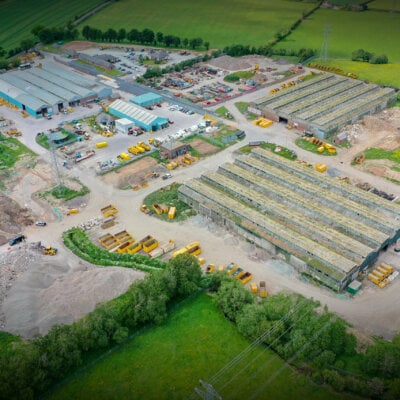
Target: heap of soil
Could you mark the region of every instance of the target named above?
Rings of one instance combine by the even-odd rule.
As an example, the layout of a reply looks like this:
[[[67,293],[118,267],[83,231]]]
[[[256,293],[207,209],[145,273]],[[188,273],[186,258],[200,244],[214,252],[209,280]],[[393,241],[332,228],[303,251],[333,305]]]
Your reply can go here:
[[[23,230],[25,226],[32,225],[34,221],[29,209],[21,207],[18,203],[11,198],[4,194],[0,193],[0,245],[5,244],[10,236],[17,234]]]

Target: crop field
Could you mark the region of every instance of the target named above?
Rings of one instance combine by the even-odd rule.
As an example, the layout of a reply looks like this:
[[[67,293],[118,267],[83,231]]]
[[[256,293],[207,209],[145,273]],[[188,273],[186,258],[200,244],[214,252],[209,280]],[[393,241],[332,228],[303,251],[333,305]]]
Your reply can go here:
[[[212,301],[207,295],[202,294],[195,298],[188,300],[175,311],[164,326],[149,329],[101,360],[85,370],[49,396],[50,399],[125,399],[168,400],[188,398],[201,379],[206,380],[210,378],[250,344],[247,340],[237,333],[236,328],[219,313]],[[332,393],[325,388],[315,386],[304,376],[298,374],[272,353],[258,346],[231,371],[223,374],[214,384],[224,399],[263,399],[270,398],[275,400],[292,399],[352,399],[352,397]],[[249,368],[242,370],[252,359]]]
[[[312,48],[319,52],[322,47],[324,39],[324,31],[328,25],[330,29],[328,41],[328,58],[351,59],[352,52],[360,48],[376,54],[385,54],[389,57],[389,62],[400,63],[400,52],[398,52],[398,39],[400,36],[400,13],[393,13],[376,11],[356,12],[319,9],[304,22],[290,35],[283,41],[278,44],[277,48],[295,49],[306,48]]]
[[[35,0],[6,0],[0,2],[0,44],[5,49],[10,49],[18,46],[21,40],[32,37],[31,30],[35,27],[39,25],[50,27],[56,27],[65,25],[68,21],[73,20],[87,11],[102,3],[102,0],[70,0],[67,2],[60,0],[42,0],[39,2]]]
[[[400,88],[400,63],[394,64],[394,63],[378,65],[379,64],[371,64],[364,62],[355,62],[348,60],[339,59],[324,61],[317,59],[312,62],[326,66],[336,67],[348,73],[353,73],[358,75],[359,79],[368,81],[369,82],[384,85],[394,86]]]
[[[228,4],[225,0],[186,2],[179,0],[171,0],[167,2],[163,0],[156,0],[144,2],[139,0],[118,1],[82,23],[79,28],[85,25],[101,29],[115,28],[114,29],[124,28],[128,30],[135,28],[141,30],[148,28],[154,31],[189,39],[199,37],[210,44],[210,48],[221,48],[228,45],[238,44],[259,46],[265,44],[280,30],[288,27],[294,22],[301,17],[303,12],[313,8],[316,3],[281,0],[270,0],[266,2],[262,0],[231,0]]]
[[[395,11],[400,12],[400,4],[398,1],[394,0],[375,0],[368,4],[368,9],[373,10],[378,10]]]

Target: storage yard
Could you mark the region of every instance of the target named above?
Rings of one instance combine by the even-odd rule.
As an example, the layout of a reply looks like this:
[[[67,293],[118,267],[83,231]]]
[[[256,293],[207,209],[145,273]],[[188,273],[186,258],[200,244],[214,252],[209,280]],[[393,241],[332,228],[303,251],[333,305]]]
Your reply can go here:
[[[355,321],[361,315],[359,307],[379,295],[379,307],[399,283],[386,277],[378,284],[362,277],[362,290],[356,288],[360,302],[356,312],[344,308],[343,300],[338,300],[333,293],[310,284],[310,277],[335,290],[342,289],[379,256],[379,261],[393,266],[397,273],[393,251],[382,253],[380,249],[393,241],[397,232],[394,225],[369,205],[362,204],[362,218],[354,213],[361,206],[358,199],[341,197],[341,207],[336,205],[337,193],[322,186],[327,178],[293,162],[283,167],[269,164],[268,172],[263,168],[268,163],[260,156],[239,156],[232,165],[232,152],[250,141],[272,140],[316,164],[321,162],[320,156],[297,149],[294,142],[299,130],[287,130],[284,124],[272,124],[261,118],[249,122],[236,108],[234,99],[225,98],[223,77],[229,72],[230,58],[213,59],[208,68],[217,70],[217,77],[206,71],[198,74],[202,81],[185,91],[200,90],[201,85],[207,85],[214,96],[225,100],[226,109],[235,117],[235,126],[224,125],[222,132],[214,126],[218,123],[210,111],[203,115],[192,112],[172,97],[168,103],[153,94],[132,97],[133,93],[124,92],[113,80],[113,92],[122,97],[113,104],[123,106],[114,117],[109,112],[115,98],[90,104],[90,108],[63,104],[63,108],[53,107],[52,119],[27,116],[9,104],[1,110],[5,117],[2,132],[16,131],[20,140],[44,158],[36,168],[21,170],[10,178],[7,186],[10,196],[26,207],[24,214],[32,223],[37,217],[48,222],[47,228],[39,228],[22,223],[13,229],[26,232],[29,242],[48,237],[60,237],[66,227],[95,224],[87,234],[97,246],[114,246],[118,253],[139,251],[150,255],[170,257],[171,248],[183,249],[189,243],[200,242],[206,263],[202,267],[204,271],[209,263],[226,266],[233,261],[238,267],[232,274],[252,276],[254,282],[265,281],[268,294],[285,288],[321,298],[333,309]],[[202,198],[213,211],[211,220],[208,213],[182,221],[178,212],[166,201],[164,221],[150,215],[159,209],[148,203],[149,213],[141,212],[144,197],[166,185],[164,178],[181,184],[202,174],[202,178],[190,182],[182,188],[197,187],[212,197],[212,201]],[[284,76],[292,66],[257,57],[248,57],[231,65],[255,72],[255,62],[259,65],[256,75],[266,75],[269,87],[242,92],[245,101],[253,101],[264,96],[277,85],[287,84],[302,77]],[[37,190],[43,191],[54,185],[56,177],[52,152],[38,145],[35,138],[38,133],[58,141],[54,155],[59,164],[59,173],[67,185],[79,189],[80,185],[71,179],[78,179],[90,189],[90,194],[67,202],[37,198]],[[41,320],[41,314],[35,312],[34,318],[23,320],[20,327],[10,315],[16,311],[10,303],[6,303],[6,316],[13,330],[28,335],[38,329],[44,333],[55,319]],[[17,277],[11,288],[4,284],[5,291],[12,299],[27,288],[23,275],[35,282],[35,270],[18,273],[17,269],[12,275]],[[346,161],[346,166],[360,150],[356,144],[347,151],[337,146],[337,154],[327,166],[341,168],[340,162]],[[54,258],[54,265],[69,255],[60,240],[45,240],[60,250]],[[118,216],[98,217],[99,211],[109,202],[119,208]],[[167,157],[177,157],[160,163],[158,159],[145,155],[162,149]],[[60,271],[56,275],[64,278],[66,290],[63,295],[68,296],[70,270]],[[348,171],[352,184],[354,174],[368,181],[363,171],[341,170],[343,177]],[[367,324],[360,319],[358,325],[367,327],[375,332],[382,332],[378,322]],[[334,180],[329,185],[349,192],[353,186]],[[81,290],[85,285],[93,287],[89,274],[82,274]],[[302,171],[303,178],[288,172],[289,165]],[[396,329],[397,321],[391,318],[392,326],[385,326],[383,334]],[[102,85],[104,78],[101,74],[97,79],[87,78],[92,83]],[[371,184],[379,190],[387,189],[372,177]],[[30,303],[36,307],[37,292],[33,291]],[[140,243],[149,234],[146,253]],[[366,196],[380,201],[380,197],[358,190]],[[40,280],[48,280],[50,288],[55,278],[42,276]],[[8,235],[17,232],[4,230],[2,240],[8,239]],[[230,230],[217,226],[223,218]],[[363,141],[361,133],[357,140],[367,148],[369,142]],[[400,194],[390,182],[389,193]],[[272,97],[294,89],[290,85]],[[156,121],[167,122],[168,126],[153,126]],[[61,313],[60,321],[70,321],[70,317]],[[222,193],[226,196],[224,205],[217,199]],[[240,217],[244,222],[240,230],[236,225]],[[183,73],[197,77],[194,69]],[[246,143],[238,143],[239,135],[246,138]],[[196,157],[187,153],[189,143]],[[391,135],[394,149],[397,135]],[[131,234],[118,239],[121,232]],[[76,297],[85,296],[83,289]],[[308,199],[316,197],[317,201],[311,203]],[[347,85],[344,80],[338,87]],[[75,137],[69,142],[71,132]],[[201,205],[200,214],[206,209]],[[4,245],[0,251],[8,251]],[[195,135],[192,141],[187,137]]]
[[[218,224],[224,226],[263,248],[276,253],[283,250],[287,256],[287,260],[301,271],[335,290],[342,290],[355,279],[375,261],[380,251],[385,249],[400,237],[399,218],[400,206],[332,178],[320,174],[306,167],[262,149],[255,149],[251,155],[238,157],[233,164],[223,164],[217,172],[206,172],[200,178],[189,182],[179,189],[180,199],[191,205],[195,209]]]
[[[304,82],[300,82],[296,85],[286,88],[254,101],[250,106],[251,111],[277,122],[282,121],[301,130],[306,130],[321,138],[332,134],[345,125],[353,123],[365,115],[380,111],[396,101],[396,92],[390,88],[382,88],[377,85],[364,83],[354,79],[323,73]]]

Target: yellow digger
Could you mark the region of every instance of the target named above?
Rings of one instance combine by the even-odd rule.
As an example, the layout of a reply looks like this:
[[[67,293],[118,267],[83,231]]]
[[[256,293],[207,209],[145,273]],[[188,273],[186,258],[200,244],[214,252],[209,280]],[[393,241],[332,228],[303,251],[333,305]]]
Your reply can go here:
[[[42,251],[44,255],[50,255],[54,256],[56,255],[58,251],[57,249],[50,246],[41,246]]]

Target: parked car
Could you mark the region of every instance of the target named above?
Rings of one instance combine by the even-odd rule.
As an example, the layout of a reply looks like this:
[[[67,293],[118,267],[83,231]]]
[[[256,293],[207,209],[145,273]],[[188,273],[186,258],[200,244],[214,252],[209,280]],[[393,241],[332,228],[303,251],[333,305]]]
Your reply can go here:
[[[44,221],[36,221],[35,224],[37,226],[45,226],[48,224]]]
[[[17,235],[9,241],[9,245],[12,246],[16,245],[16,244],[20,243],[26,239],[26,238],[23,234],[19,234]]]
[[[167,173],[163,175],[162,178],[164,180],[166,180],[172,178],[172,175],[169,173]]]

